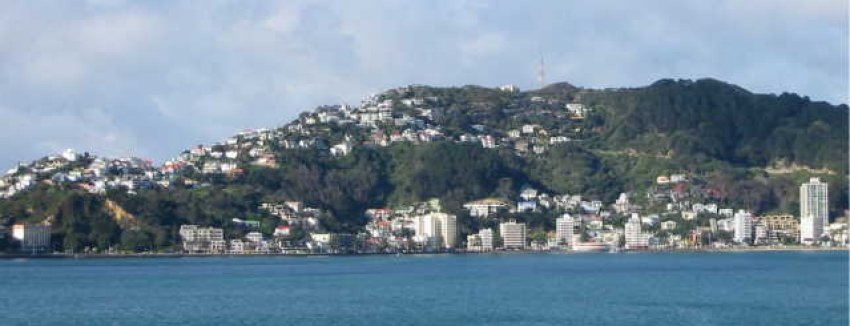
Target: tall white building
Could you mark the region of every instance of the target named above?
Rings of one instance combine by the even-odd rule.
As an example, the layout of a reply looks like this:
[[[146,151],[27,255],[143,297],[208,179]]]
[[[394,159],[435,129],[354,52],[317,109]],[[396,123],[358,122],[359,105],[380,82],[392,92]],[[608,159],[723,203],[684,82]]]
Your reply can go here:
[[[641,226],[642,224],[641,220],[638,214],[633,214],[630,218],[625,224],[624,231],[625,235],[626,249],[634,249],[647,248],[649,244],[649,235],[642,232]]]
[[[572,245],[575,224],[575,220],[573,218],[570,214],[565,214],[556,220],[556,243],[566,246]]]
[[[478,236],[481,242],[481,251],[494,251],[494,244],[493,246],[494,241],[493,230],[489,228],[478,231]]]
[[[828,186],[818,178],[811,178],[809,182],[803,183],[800,187],[800,230],[801,242],[805,244],[810,244],[815,242],[824,232],[825,225],[828,225]]]
[[[443,213],[430,213],[425,215],[417,216],[416,220],[415,231],[417,240],[424,243],[431,249],[447,249],[456,247],[457,237],[457,220],[455,215]]]
[[[527,236],[525,223],[518,223],[514,221],[500,223],[500,235],[503,241],[503,247],[506,249],[525,249]]]
[[[438,214],[442,215],[439,219],[440,227],[440,232],[442,239],[442,243],[443,247],[447,249],[456,247],[457,241],[457,220],[456,216],[444,213],[433,213]]]
[[[748,243],[752,241],[753,231],[753,219],[752,214],[743,210],[739,210],[734,216],[733,219],[734,233],[733,240],[737,243]]]
[[[491,228],[479,230],[478,234],[471,234],[467,236],[467,250],[470,251],[484,252],[493,251],[493,232]]]

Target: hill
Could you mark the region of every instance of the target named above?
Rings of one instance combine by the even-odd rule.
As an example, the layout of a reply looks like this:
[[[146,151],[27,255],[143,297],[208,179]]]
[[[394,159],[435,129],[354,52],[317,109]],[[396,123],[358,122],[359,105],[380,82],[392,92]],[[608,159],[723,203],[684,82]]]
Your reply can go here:
[[[224,227],[228,235],[245,234],[242,221],[260,221],[262,233],[270,236],[276,225],[285,223],[263,204],[297,202],[313,209],[304,214],[317,221],[316,229],[337,232],[358,232],[367,221],[364,213],[368,208],[401,207],[439,197],[445,210],[459,215],[461,232],[472,232],[483,222],[470,219],[461,204],[488,196],[515,201],[524,185],[552,194],[573,194],[610,204],[621,192],[629,193],[650,212],[658,209],[649,198],[662,192],[656,177],[680,173],[692,181],[684,191],[695,200],[708,200],[761,213],[798,213],[797,186],[809,176],[818,175],[830,183],[831,216],[839,216],[847,209],[848,109],[792,94],[770,95],[752,93],[742,88],[712,79],[663,80],[644,87],[617,89],[583,89],[563,82],[527,92],[469,86],[450,88],[411,86],[390,90],[364,100],[360,106],[338,105],[323,106],[302,114],[290,124],[272,129],[246,130],[217,144],[192,147],[160,166],[135,158],[106,158],[68,152],[48,157],[11,169],[0,181],[0,218],[6,227],[19,222],[52,221],[55,242],[65,249],[104,248],[169,248],[177,242],[179,225],[192,224]],[[535,221],[533,227],[544,230],[551,228],[556,213],[546,214],[517,214],[511,217]],[[133,223],[118,223],[124,216],[132,216]]]

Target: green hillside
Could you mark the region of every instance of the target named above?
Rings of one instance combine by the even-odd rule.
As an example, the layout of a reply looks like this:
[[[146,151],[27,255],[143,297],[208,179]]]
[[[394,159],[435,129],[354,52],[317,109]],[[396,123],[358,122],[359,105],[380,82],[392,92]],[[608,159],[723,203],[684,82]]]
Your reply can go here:
[[[657,175],[687,174],[708,198],[735,207],[747,207],[758,213],[798,213],[798,183],[815,174],[830,182],[830,215],[839,216],[847,209],[848,105],[832,105],[792,94],[773,95],[755,94],[736,86],[710,79],[696,80],[661,80],[647,87],[623,89],[582,89],[563,83],[528,92],[509,92],[473,86],[450,88],[412,86],[382,93],[374,101],[392,100],[393,118],[422,114],[424,123],[441,135],[425,143],[402,141],[379,145],[371,139],[398,137],[404,130],[396,124],[380,123],[368,130],[351,124],[303,123],[322,110],[304,113],[292,124],[277,129],[285,139],[311,142],[307,149],[285,147],[283,139],[266,146],[276,161],[261,167],[239,158],[240,174],[205,174],[200,168],[207,158],[199,159],[195,166],[170,176],[170,187],[148,187],[130,194],[118,187],[100,195],[89,194],[73,183],[41,184],[0,201],[0,215],[7,226],[17,222],[53,220],[56,240],[66,249],[80,250],[85,247],[166,248],[175,244],[180,224],[214,225],[234,234],[241,232],[231,221],[235,218],[263,221],[263,233],[270,234],[278,221],[256,208],[265,201],[298,201],[323,210],[317,217],[326,231],[355,232],[366,223],[363,212],[368,208],[401,206],[440,197],[444,209],[460,216],[463,231],[476,228],[461,207],[464,202],[487,197],[515,199],[521,186],[528,184],[553,194],[576,194],[610,203],[622,192],[642,194],[653,189]],[[135,217],[135,224],[128,227],[110,219],[104,203],[109,198]],[[465,135],[509,140],[494,148],[485,148],[477,141],[457,141]],[[329,155],[327,147],[349,138],[354,148],[345,156]],[[568,103],[580,103],[588,110],[581,118],[571,117],[564,107]],[[543,131],[517,138],[509,135],[529,125]],[[404,98],[424,98],[422,105],[398,105]],[[546,226],[554,216],[542,216],[539,225]]]

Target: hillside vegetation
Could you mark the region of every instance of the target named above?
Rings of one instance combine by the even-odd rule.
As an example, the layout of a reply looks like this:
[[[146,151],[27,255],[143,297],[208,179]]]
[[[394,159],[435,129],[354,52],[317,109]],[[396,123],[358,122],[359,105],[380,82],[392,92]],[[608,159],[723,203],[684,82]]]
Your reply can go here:
[[[119,187],[94,195],[71,183],[42,183],[0,201],[0,217],[6,226],[19,222],[53,221],[55,237],[64,249],[78,250],[84,247],[167,248],[178,242],[177,231],[181,224],[222,226],[231,234],[243,232],[231,221],[235,218],[263,221],[263,233],[270,234],[278,221],[257,208],[262,202],[297,201],[324,210],[319,216],[323,229],[336,232],[356,232],[366,223],[363,213],[367,208],[403,205],[440,197],[445,210],[463,216],[462,203],[486,197],[515,198],[521,186],[528,184],[550,193],[577,194],[611,203],[621,192],[643,193],[653,188],[657,176],[682,172],[703,185],[717,201],[736,207],[747,207],[758,213],[798,213],[798,184],[810,176],[819,175],[830,184],[830,215],[839,216],[847,209],[848,179],[848,106],[813,101],[794,94],[769,95],[755,94],[736,86],[710,79],[695,80],[661,80],[646,87],[622,89],[582,89],[563,83],[528,92],[511,92],[472,86],[449,88],[413,86],[381,93],[374,102],[390,100],[393,104],[393,117],[421,114],[424,125],[441,133],[428,141],[378,142],[405,131],[396,124],[380,124],[368,129],[352,124],[304,123],[324,109],[302,114],[299,119],[276,130],[282,137],[264,147],[274,159],[273,164],[258,165],[240,155],[238,174],[206,173],[201,168],[210,157],[197,158],[189,167],[169,175],[169,187],[145,187],[130,193]],[[570,118],[563,106],[568,103],[580,103],[589,111],[580,119]],[[346,139],[354,146],[346,155],[330,155],[327,148]],[[459,141],[466,135],[499,139],[498,146],[486,149],[477,141]],[[519,139],[509,135],[527,124],[544,131]],[[402,106],[397,104],[405,98],[426,99],[424,105]],[[794,165],[795,170],[784,173],[768,173],[770,167]],[[307,149],[288,146],[290,140],[311,143]],[[566,140],[557,144],[552,140],[556,135]]]

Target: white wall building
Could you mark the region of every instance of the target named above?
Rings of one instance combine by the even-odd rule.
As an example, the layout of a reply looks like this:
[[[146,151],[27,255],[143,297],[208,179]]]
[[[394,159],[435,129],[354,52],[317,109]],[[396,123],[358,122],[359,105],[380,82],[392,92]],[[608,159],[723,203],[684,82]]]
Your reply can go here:
[[[500,223],[500,235],[502,239],[504,248],[509,249],[525,249],[527,236],[525,223],[518,223],[514,220],[509,222],[504,222]]]
[[[448,249],[456,247],[457,237],[457,219],[455,215],[444,213],[430,213],[425,215],[417,216],[415,220],[415,237],[418,241],[423,243],[431,249]]]
[[[493,230],[489,228],[486,229],[479,230],[478,235],[481,241],[481,251],[494,251],[494,237]]]
[[[223,229],[219,228],[205,227],[199,227],[196,225],[181,225],[179,232],[183,245],[184,251],[191,253],[223,253],[225,245]]]
[[[618,198],[613,205],[615,212],[623,214],[628,212],[630,209],[630,201],[628,195],[625,193],[621,193]]]
[[[649,243],[649,234],[643,233],[641,227],[642,223],[640,218],[638,214],[632,214],[631,218],[627,222],[625,225],[625,240],[627,249],[638,249],[647,248]]]
[[[573,237],[575,225],[575,221],[573,217],[569,214],[565,214],[561,217],[556,219],[556,243],[562,245],[567,246],[571,246],[573,241]]]
[[[733,219],[734,233],[733,240],[737,243],[748,243],[752,241],[753,231],[753,219],[752,214],[743,210],[739,210],[734,216]]]
[[[824,232],[824,228],[828,223],[828,186],[818,178],[811,178],[809,182],[803,183],[800,187],[800,229],[801,243],[806,244],[811,244],[817,241]]]
[[[464,208],[469,210],[471,217],[485,218],[490,216],[494,214],[503,209],[507,209],[510,205],[500,200],[490,198],[469,202],[464,204]]]
[[[727,232],[734,232],[734,219],[730,217],[731,218],[720,219],[722,220],[717,220],[716,224],[717,226],[717,230]]]
[[[478,234],[469,234],[471,235],[467,235],[467,251],[482,251],[481,248],[481,240]]]
[[[249,232],[245,237],[247,240],[253,243],[258,243],[262,241],[263,241],[263,237],[261,233],[259,232]]]

